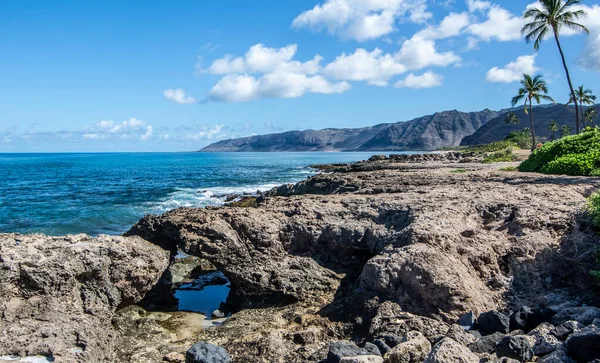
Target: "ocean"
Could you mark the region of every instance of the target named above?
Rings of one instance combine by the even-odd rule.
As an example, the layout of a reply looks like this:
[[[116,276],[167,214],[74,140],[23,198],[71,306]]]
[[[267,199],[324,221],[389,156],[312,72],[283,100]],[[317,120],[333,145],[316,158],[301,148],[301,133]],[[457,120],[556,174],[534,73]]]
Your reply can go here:
[[[325,163],[341,163],[358,161],[369,157],[374,153],[319,153],[282,153],[74,153],[52,154],[0,154],[0,232],[39,233],[54,235],[85,233],[91,235],[124,233],[145,214],[159,214],[178,207],[198,207],[223,204],[228,193],[254,193],[267,190],[284,183],[298,182],[316,172],[307,165]]]

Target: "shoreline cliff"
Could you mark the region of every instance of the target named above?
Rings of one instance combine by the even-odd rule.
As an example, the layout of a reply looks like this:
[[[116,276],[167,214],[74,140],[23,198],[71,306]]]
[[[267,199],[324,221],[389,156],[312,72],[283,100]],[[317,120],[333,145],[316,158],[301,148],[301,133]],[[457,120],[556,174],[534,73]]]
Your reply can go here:
[[[159,216],[147,215],[121,237],[101,237],[99,241],[64,237],[1,235],[0,355],[51,356],[58,362],[109,361],[138,362],[183,362],[186,350],[199,340],[225,349],[211,351],[223,361],[244,362],[509,362],[508,358],[519,361],[566,362],[594,356],[577,347],[600,340],[600,309],[592,305],[597,301],[597,290],[587,268],[594,255],[581,252],[597,244],[598,237],[582,214],[587,196],[600,189],[600,178],[557,176],[499,170],[514,163],[482,164],[454,153],[377,157],[359,163],[335,166],[300,183],[280,186],[261,196],[221,207],[176,209]],[[227,303],[231,316],[220,325],[206,329],[192,329],[193,314],[147,311],[139,306],[142,297],[168,277],[172,282],[174,257],[178,250],[208,262],[232,283]],[[61,273],[60,262],[79,259],[81,255],[112,262],[110,266],[75,265]],[[71,320],[93,318],[94,326],[82,339]],[[54,309],[63,301],[70,301],[70,309]],[[40,327],[46,327],[47,334],[29,335]],[[103,326],[110,332],[110,340],[99,333]],[[21,327],[28,313],[27,330]],[[115,246],[132,246],[116,252]]]

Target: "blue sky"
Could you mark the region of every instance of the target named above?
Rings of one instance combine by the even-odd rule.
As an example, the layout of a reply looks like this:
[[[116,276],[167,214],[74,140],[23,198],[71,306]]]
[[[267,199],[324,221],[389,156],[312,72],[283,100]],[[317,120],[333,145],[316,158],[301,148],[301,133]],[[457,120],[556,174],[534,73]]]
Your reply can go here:
[[[551,95],[559,101],[567,101],[568,89],[554,40],[548,39],[537,54],[519,35],[526,4],[519,1],[445,0],[406,0],[182,1],[48,1],[10,0],[0,3],[0,152],[81,151],[193,151],[219,139],[296,129],[364,126],[385,122],[397,122],[448,109],[467,111],[508,108],[521,72],[543,73],[549,82]],[[600,4],[596,1],[583,1],[590,16],[583,21],[591,30],[590,37],[565,33],[562,40],[574,82],[600,91]]]

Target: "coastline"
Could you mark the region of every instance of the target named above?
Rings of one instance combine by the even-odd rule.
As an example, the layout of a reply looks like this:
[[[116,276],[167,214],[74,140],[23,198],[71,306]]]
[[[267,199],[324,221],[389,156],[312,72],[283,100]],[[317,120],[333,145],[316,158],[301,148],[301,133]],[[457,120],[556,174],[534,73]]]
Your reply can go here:
[[[325,167],[327,171],[295,184],[282,185],[258,197],[250,208],[232,205],[206,208],[179,208],[158,216],[146,216],[126,233],[123,241],[142,239],[172,254],[156,268],[164,270],[178,249],[209,261],[233,283],[228,301],[233,315],[220,326],[182,335],[184,313],[164,313],[176,319],[145,312],[131,303],[107,313],[117,325],[115,333],[127,343],[93,342],[104,346],[101,351],[82,348],[83,356],[107,362],[103,350],[116,350],[123,361],[141,362],[177,359],[196,341],[203,340],[224,347],[236,362],[309,362],[330,361],[331,345],[352,340],[363,348],[380,340],[390,347],[392,338],[415,340],[430,348],[424,355],[434,354],[435,347],[453,345],[468,362],[491,356],[478,346],[482,337],[456,329],[457,320],[472,311],[476,316],[492,310],[509,315],[526,306],[539,306],[555,310],[550,322],[556,326],[567,320],[578,320],[578,314],[598,312],[587,307],[589,277],[577,269],[564,271],[564,255],[593,236],[576,214],[585,206],[585,196],[600,188],[600,179],[508,172],[499,169],[516,163],[481,164],[473,160],[455,157],[452,153],[440,153],[435,156],[375,157],[371,161]],[[136,296],[145,294],[160,278],[155,271],[151,280],[137,291]],[[2,291],[13,291],[13,299],[23,299],[12,289],[13,279],[5,278]],[[7,351],[7,335],[0,340],[0,355],[15,353]],[[22,356],[41,352],[38,344],[20,352]],[[49,353],[58,358],[66,352],[52,348]],[[73,281],[57,279],[65,287]],[[16,248],[7,243],[4,252]],[[5,311],[8,301],[0,301]]]

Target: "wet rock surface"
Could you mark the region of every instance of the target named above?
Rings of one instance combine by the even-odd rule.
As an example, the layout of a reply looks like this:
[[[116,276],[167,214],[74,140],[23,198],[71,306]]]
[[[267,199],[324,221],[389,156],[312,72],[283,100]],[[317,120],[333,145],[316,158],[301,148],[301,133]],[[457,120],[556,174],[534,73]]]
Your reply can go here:
[[[94,238],[83,235],[56,237],[37,235],[0,234],[0,356],[9,355],[24,357],[39,355],[54,359],[58,362],[112,362],[117,359],[115,351],[119,338],[118,332],[111,327],[111,320],[118,308],[140,301],[148,290],[155,284],[170,262],[168,252],[138,237],[99,236]]]

